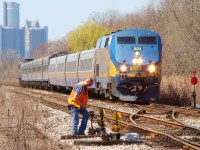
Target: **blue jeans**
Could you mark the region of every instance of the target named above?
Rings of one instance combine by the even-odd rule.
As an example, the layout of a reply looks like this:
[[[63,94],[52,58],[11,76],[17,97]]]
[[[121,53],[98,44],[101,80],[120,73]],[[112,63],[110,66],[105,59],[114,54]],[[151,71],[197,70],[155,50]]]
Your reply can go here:
[[[72,117],[72,135],[75,135],[84,133],[84,132],[86,128],[89,117],[89,112],[85,109],[78,109],[77,107],[71,106],[70,105]],[[79,113],[83,116],[80,128],[79,127],[79,131],[78,128],[79,120],[78,113]]]

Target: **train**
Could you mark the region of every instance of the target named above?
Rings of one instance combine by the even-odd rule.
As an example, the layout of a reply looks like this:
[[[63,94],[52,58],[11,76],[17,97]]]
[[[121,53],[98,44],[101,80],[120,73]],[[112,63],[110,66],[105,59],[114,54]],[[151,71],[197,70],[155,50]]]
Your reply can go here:
[[[44,89],[61,90],[71,90],[73,86],[89,77],[94,78],[94,84],[88,89],[93,95],[111,99],[117,99],[123,101],[129,101],[148,102],[159,98],[162,63],[162,48],[163,42],[161,36],[155,31],[144,29],[135,29],[128,29],[116,31],[101,37],[97,40],[96,47],[88,50],[84,50],[80,52],[68,54],[66,53],[62,53],[54,54],[37,59],[27,61],[20,64],[19,67],[19,84],[23,87],[28,87]]]

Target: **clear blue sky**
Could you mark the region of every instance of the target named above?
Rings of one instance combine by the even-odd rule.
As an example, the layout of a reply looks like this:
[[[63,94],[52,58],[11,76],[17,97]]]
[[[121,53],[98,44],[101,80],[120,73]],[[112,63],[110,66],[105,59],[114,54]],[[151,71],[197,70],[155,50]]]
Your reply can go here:
[[[10,1],[16,2],[20,4],[20,27],[24,26],[24,21],[27,19],[31,21],[39,20],[41,27],[48,26],[49,40],[56,40],[61,38],[67,35],[67,33],[71,31],[80,25],[89,18],[90,15],[94,12],[106,12],[110,10],[116,10],[123,14],[127,13],[136,12],[146,7],[150,0],[0,0],[0,11],[1,17],[0,24],[3,24],[3,1],[9,2]]]

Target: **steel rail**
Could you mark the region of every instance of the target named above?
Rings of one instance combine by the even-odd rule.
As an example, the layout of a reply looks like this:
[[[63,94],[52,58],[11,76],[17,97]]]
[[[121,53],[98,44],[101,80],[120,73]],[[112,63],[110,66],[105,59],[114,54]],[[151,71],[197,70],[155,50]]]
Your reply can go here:
[[[130,117],[131,122],[135,125],[134,126],[140,129],[154,133],[158,135],[162,135],[167,137],[171,139],[181,143],[187,147],[195,150],[199,150],[200,148],[200,144],[193,142],[192,142],[188,140],[183,139],[177,136],[172,135],[158,131],[153,130],[150,128],[137,124],[134,120],[135,120],[135,116],[136,114],[132,115]],[[179,124],[175,124],[173,123],[172,125],[177,127],[181,127],[181,125]],[[153,120],[155,120],[154,117]],[[141,117],[143,117],[142,115]]]

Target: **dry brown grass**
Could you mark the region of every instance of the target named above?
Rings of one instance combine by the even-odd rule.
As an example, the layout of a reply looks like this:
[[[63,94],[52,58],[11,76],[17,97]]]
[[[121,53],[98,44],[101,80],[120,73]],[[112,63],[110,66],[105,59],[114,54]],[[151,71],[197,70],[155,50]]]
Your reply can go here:
[[[0,114],[1,112],[0,119],[0,149],[26,150],[27,149],[45,149],[49,150],[52,149],[56,149],[53,144],[51,140],[38,137],[37,133],[29,126],[26,124],[29,123],[34,125],[35,123],[40,121],[42,117],[42,115],[37,108],[39,102],[35,101],[33,102],[29,97],[25,96],[21,96],[18,94],[9,92],[0,86]],[[2,141],[6,141],[4,142],[2,144]]]
[[[16,76],[16,78],[6,79],[0,81],[0,86],[1,84],[6,85],[19,86],[19,80],[17,78]]]
[[[161,95],[159,100],[157,101],[160,103],[177,105],[184,106],[189,106],[193,103],[192,98],[192,93],[194,89],[194,87],[191,83],[191,76],[187,76],[175,75],[176,74],[169,76],[163,76],[161,82]],[[200,89],[197,84],[196,89],[197,99],[197,103],[200,103],[200,102],[198,99]]]

